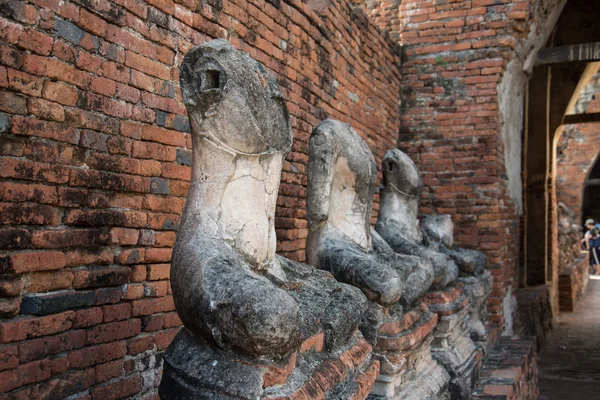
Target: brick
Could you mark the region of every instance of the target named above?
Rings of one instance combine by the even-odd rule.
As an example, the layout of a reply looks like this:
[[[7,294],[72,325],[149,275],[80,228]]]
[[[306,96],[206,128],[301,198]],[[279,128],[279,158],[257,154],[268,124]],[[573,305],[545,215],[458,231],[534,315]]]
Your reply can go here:
[[[92,264],[109,264],[113,262],[114,258],[112,250],[108,249],[97,249],[93,250],[74,250],[65,252],[66,263],[69,267],[85,265]]]
[[[172,311],[175,309],[173,301],[172,296],[167,296],[160,298],[156,298],[136,300],[132,301],[132,316],[145,316],[157,313]]]
[[[84,9],[81,9],[80,14],[79,24],[86,30],[98,36],[103,37],[106,35],[107,27],[107,23],[102,19]]]
[[[62,291],[60,292],[54,292],[39,294],[30,294],[23,296],[21,307],[21,314],[43,315],[61,312],[66,310],[92,306],[96,301],[95,291]]]
[[[16,345],[2,345],[0,348],[0,371],[9,369],[13,369],[19,365],[18,348]],[[152,338],[150,341],[152,342]]]
[[[73,279],[73,275],[70,271],[63,269],[59,269],[61,270],[35,272],[24,275],[22,281],[24,290],[29,293],[41,293],[45,292],[71,288]]]
[[[74,277],[73,282],[73,288],[77,289],[86,288],[90,288],[110,286],[121,285],[129,281],[131,270],[126,267],[114,267],[92,266],[73,270],[72,271]]]
[[[0,111],[4,111],[9,113],[25,115],[27,114],[27,107],[25,98],[15,94],[8,92],[1,91],[0,94]]]
[[[118,133],[118,121],[115,119],[105,115],[79,109],[65,109],[66,120],[71,126],[79,128],[85,128],[110,134],[114,134]]]
[[[130,51],[126,51],[125,60],[125,65],[154,77],[165,80],[170,80],[170,72],[168,67],[160,63],[151,60],[145,57]]]
[[[22,386],[45,380],[51,376],[51,362],[48,360],[41,360],[25,364],[23,364],[14,370],[0,372],[0,392],[7,391]]]
[[[116,96],[119,98],[132,103],[138,103],[141,97],[141,94],[139,90],[129,86],[117,82],[116,87]]]
[[[67,124],[49,121],[44,121],[32,118],[14,117],[12,121],[12,133],[16,135],[36,136],[68,143],[75,144],[79,144],[79,133],[73,127]]]
[[[114,341],[130,337],[135,336],[141,332],[141,321],[138,319],[129,319],[129,320],[98,325],[87,330],[86,335],[86,344],[95,344]]]
[[[101,94],[107,96],[114,96],[116,92],[116,85],[115,81],[106,78],[100,77],[93,77],[90,82],[90,88],[93,92]]]
[[[166,97],[159,96],[149,93],[144,92],[142,95],[142,101],[146,106],[176,114],[185,115],[186,111],[184,106],[180,103],[174,99]]]
[[[127,303],[118,304],[106,306],[102,307],[104,318],[104,322],[109,322],[123,320],[129,318],[131,315],[131,304]]]
[[[29,247],[30,243],[31,236],[28,230],[21,229],[5,229],[0,231],[0,249],[5,250],[14,250],[23,249]]]
[[[93,400],[112,400],[130,396],[137,393],[140,389],[142,385],[142,379],[140,375],[136,374],[109,384],[105,386],[95,386],[90,392]]]
[[[146,195],[144,199],[142,207],[150,210],[168,213],[180,214],[183,212],[184,204],[183,200],[178,198],[168,197],[161,197],[150,195]]]
[[[130,155],[132,150],[133,142],[128,139],[120,137],[114,137],[110,136],[107,141],[107,148],[109,153],[113,154]]]
[[[168,282],[164,281],[159,281],[155,282],[144,283],[144,297],[162,297],[166,295],[168,290]]]
[[[183,133],[166,129],[160,128],[160,127],[144,125],[141,130],[141,139],[149,141],[152,141],[168,145],[180,147],[185,147],[186,141]]]
[[[55,248],[78,247],[88,247],[104,245],[108,243],[108,235],[105,229],[59,229],[57,230],[39,230],[32,232],[31,239],[31,243],[38,248]]]
[[[155,242],[155,231],[147,229],[144,229],[140,231],[140,236],[138,241],[138,245],[150,246],[154,246]]]
[[[38,77],[9,68],[8,67],[7,72],[8,86],[13,90],[32,96],[36,96],[37,97],[41,96],[43,84],[43,80]]]
[[[170,275],[170,264],[155,264],[153,265],[148,265],[148,275],[147,279],[152,281],[154,280],[169,279]]]
[[[155,334],[154,339],[155,344],[159,350],[163,350],[167,348],[179,331],[179,327],[174,329],[168,330]]]
[[[70,175],[69,184],[73,186],[80,186],[92,188],[99,188],[109,190],[140,192],[142,193],[149,192],[150,186],[150,182],[148,178],[131,175],[92,170],[72,170]],[[121,212],[122,218],[126,220],[126,213]],[[100,211],[94,214],[101,215]],[[94,213],[89,212],[90,215]]]
[[[31,54],[27,54],[24,58],[23,68],[25,72],[35,75],[39,75],[44,76],[72,84],[81,88],[85,88],[89,81],[89,74],[85,73],[66,63],[58,60],[43,57]]]
[[[81,310],[77,310],[73,320],[73,328],[83,328],[93,326],[101,323],[103,319],[103,310],[99,307],[90,308]]]
[[[124,299],[131,300],[142,298],[144,294],[144,288],[143,284],[138,283],[136,284],[128,284],[125,292],[123,296]]]
[[[3,299],[0,298],[0,318],[11,318],[18,314],[20,308],[21,302],[21,298],[15,297],[17,298]]]
[[[114,244],[127,245],[133,245],[137,244],[140,233],[139,230],[134,229],[122,228],[112,228],[110,232],[110,243]]]
[[[23,288],[23,283],[21,277],[9,275],[0,275],[0,298],[14,297],[20,295],[21,291]]]
[[[48,357],[48,356],[67,351],[83,347],[85,344],[85,331],[81,330],[73,330],[58,335],[35,339],[19,343],[19,358],[21,363],[24,363]]]
[[[121,300],[122,294],[122,287],[117,287],[113,288],[109,287],[107,288],[101,288],[96,290],[96,305],[113,304],[117,303]]]
[[[55,31],[57,35],[63,39],[75,45],[79,45],[83,38],[85,32],[75,25],[59,17],[55,17],[54,26]]]
[[[0,159],[0,177],[48,182],[53,183],[66,183],[68,180],[70,169],[64,166],[41,163],[37,162],[37,163],[24,160],[19,160],[4,158]]]
[[[92,365],[99,364],[121,358],[126,355],[126,344],[122,340],[117,342],[107,343],[94,346],[86,347],[82,349],[73,351],[69,353],[68,358],[70,366],[75,369],[87,367]]]
[[[95,368],[95,379],[96,383],[100,383],[105,382],[114,378],[121,376],[123,373],[123,360],[116,360],[110,362],[98,365]]]
[[[154,345],[154,341],[152,336],[139,336],[130,340],[127,345],[128,347],[128,354],[132,355],[136,355],[143,352],[153,349]]]
[[[175,243],[176,237],[176,233],[174,232],[156,232],[155,237],[155,245],[158,247],[173,247]]]
[[[133,143],[132,155],[137,158],[149,159],[153,159],[163,161],[176,161],[176,150],[174,147],[166,146],[160,144],[148,142],[139,142],[137,141]]]
[[[10,131],[12,122],[8,114],[0,113],[0,133],[7,133]],[[0,150],[0,154],[5,155],[19,155],[18,152],[12,153],[13,152],[8,153],[5,149],[10,149],[10,144],[11,140],[7,139],[4,144],[1,145]]]
[[[76,105],[78,97],[77,90],[70,86],[58,82],[46,81],[44,84],[42,93],[43,97],[47,99],[58,103],[64,105],[68,106],[72,106]]]
[[[61,313],[43,317],[21,318],[4,322],[0,322],[0,343],[6,343],[53,334],[65,331],[69,329],[73,326],[73,319],[76,314],[72,311],[68,311]]]
[[[183,180],[187,181],[191,181],[192,172],[190,167],[173,164],[163,164],[162,172],[161,176],[166,178]]]
[[[66,260],[63,253],[57,251],[53,252],[49,251],[41,251],[37,252],[28,252],[18,253],[10,256],[10,266],[12,271],[16,273],[47,270],[51,270],[63,268],[66,264]]]
[[[49,55],[52,49],[53,45],[53,41],[52,37],[38,31],[31,29],[25,29],[20,36],[18,45],[21,47],[39,54],[44,55]]]

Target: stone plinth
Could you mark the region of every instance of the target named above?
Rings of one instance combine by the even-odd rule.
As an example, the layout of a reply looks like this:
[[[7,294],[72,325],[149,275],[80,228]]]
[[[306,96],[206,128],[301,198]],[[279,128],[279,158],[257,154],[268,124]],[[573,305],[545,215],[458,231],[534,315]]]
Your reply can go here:
[[[164,371],[160,389],[160,398],[165,400],[208,399],[267,399],[271,400],[292,399],[339,398],[350,399],[364,399],[371,389],[379,370],[379,362],[371,358],[371,347],[362,337],[360,333],[356,333],[348,343],[334,352],[323,352],[323,332],[304,340],[299,350],[278,362],[266,362],[257,358],[239,357],[210,345],[184,328],[178,335],[165,355]]]
[[[469,398],[478,376],[478,366],[482,357],[482,352],[469,337],[469,317],[470,309],[469,300],[464,291],[464,284],[456,283],[448,286],[444,291],[433,291],[426,294],[423,300],[438,317],[438,323],[433,333],[432,350],[432,356],[449,374],[451,379],[449,388],[452,399],[465,399]]]
[[[433,333],[438,321],[438,315],[432,312],[425,303],[421,303],[409,311],[395,318],[386,310],[385,322],[378,328],[378,339],[373,351],[374,357],[381,362],[381,371],[369,398],[374,399],[399,399],[412,400],[435,399],[450,399],[448,385],[450,378],[447,372],[431,357],[431,343],[433,339]]]

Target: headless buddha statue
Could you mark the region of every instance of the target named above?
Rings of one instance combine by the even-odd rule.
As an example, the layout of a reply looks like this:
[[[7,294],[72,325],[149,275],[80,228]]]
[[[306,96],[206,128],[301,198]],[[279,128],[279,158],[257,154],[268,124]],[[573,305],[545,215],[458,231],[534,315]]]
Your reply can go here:
[[[418,221],[419,203],[423,186],[418,169],[410,157],[398,149],[388,150],[382,161],[383,178],[380,192],[381,200],[378,219],[375,229],[395,251],[404,254],[416,255],[430,261],[435,271],[435,278],[431,291],[424,297],[430,308],[438,314],[439,320],[432,347],[434,357],[449,373],[451,377],[450,390],[453,400],[470,398],[471,392],[478,373],[477,368],[479,350],[473,341],[471,317],[475,311],[470,305],[470,292],[465,289],[465,282],[458,278],[468,271],[480,270],[478,256],[465,251],[442,247],[442,243],[434,238],[432,234],[442,232],[441,238],[448,233],[432,223],[426,226],[431,229],[436,228],[435,232],[422,229]],[[478,325],[476,337],[480,338],[482,325]]]
[[[488,340],[487,323],[487,302],[493,286],[493,277],[489,271],[485,269],[487,262],[487,255],[475,250],[461,248],[455,245],[453,237],[454,225],[450,215],[429,215],[424,218],[423,223],[424,242],[427,246],[451,257],[459,267],[460,275],[457,281],[463,284],[470,303],[470,332],[471,338],[480,348],[484,353],[487,349]]]
[[[449,284],[455,281],[459,274],[458,267],[451,257],[426,246],[423,240],[423,235],[417,218],[420,198],[423,186],[418,170],[413,161],[404,153],[397,149],[387,151],[382,163],[383,177],[380,194],[381,200],[378,218],[375,229],[396,252],[418,256],[429,260],[433,266],[435,273],[432,289],[443,289]]]
[[[417,300],[428,291],[435,276],[430,261],[414,256],[397,254],[370,226],[373,196],[376,189],[377,167],[373,156],[366,144],[350,125],[328,118],[313,130],[309,144],[308,183],[308,213],[309,231],[307,241],[307,261],[318,268],[330,271],[338,281],[358,287],[370,301],[369,311],[361,324],[361,331],[374,347],[374,354],[381,362],[381,373],[371,395],[373,398],[436,399],[446,398],[448,374],[431,359],[430,344],[437,317]]]
[[[343,396],[353,397],[359,379],[369,388],[377,374],[378,362],[371,360],[371,348],[357,329],[368,302],[358,289],[336,282],[330,274],[276,255],[275,212],[283,159],[291,147],[292,136],[287,107],[276,82],[259,63],[224,40],[215,40],[189,50],[183,61],[180,73],[182,96],[190,118],[193,144],[192,180],[172,259],[171,282],[176,308],[184,326],[167,350],[160,392],[161,399],[233,399],[286,398],[308,390],[306,385],[325,394],[334,389]],[[328,383],[332,386],[314,388],[312,374],[325,362],[339,360],[344,351],[358,351],[359,360],[346,366],[345,372]]]

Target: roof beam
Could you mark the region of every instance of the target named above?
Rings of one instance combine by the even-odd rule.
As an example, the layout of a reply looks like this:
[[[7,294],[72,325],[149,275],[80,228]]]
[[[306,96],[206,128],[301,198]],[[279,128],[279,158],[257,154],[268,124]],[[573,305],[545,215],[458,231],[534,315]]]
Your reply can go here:
[[[595,42],[593,43],[589,43],[555,47],[550,47],[544,48],[539,51],[536,64],[539,65],[558,64],[576,62],[589,62],[600,61],[600,42]]]
[[[575,114],[565,115],[563,122],[563,125],[576,124],[589,123],[593,123],[600,122],[600,113],[590,113],[586,114]]]

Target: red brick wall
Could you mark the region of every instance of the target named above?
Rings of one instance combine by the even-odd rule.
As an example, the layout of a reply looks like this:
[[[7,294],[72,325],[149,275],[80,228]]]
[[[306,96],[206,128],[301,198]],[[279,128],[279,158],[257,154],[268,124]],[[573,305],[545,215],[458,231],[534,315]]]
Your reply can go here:
[[[308,136],[314,126],[328,115],[349,122],[366,138],[378,160],[397,142],[399,121],[399,71],[395,49],[359,10],[354,12],[347,0],[335,0],[317,14],[301,1],[146,0],[33,0],[27,1],[7,0],[0,10],[0,393],[11,392],[7,398],[59,398],[81,392],[81,398],[104,399],[143,393],[152,399],[160,377],[160,352],[166,348],[179,326],[168,284],[170,256],[190,177],[190,138],[187,117],[178,86],[178,65],[190,47],[215,37],[225,37],[274,71],[288,103],[296,141],[284,167],[276,220],[280,253],[303,261],[306,232],[305,171]]]
[[[389,2],[367,2],[368,11],[382,29],[387,30],[393,38],[403,45],[401,125],[399,147],[407,152],[420,167],[425,185],[422,203],[422,213],[446,213],[451,215],[456,226],[456,241],[462,245],[479,249],[487,253],[490,263],[498,265],[492,271],[496,279],[489,303],[490,322],[500,330],[506,323],[503,308],[506,295],[519,286],[519,242],[520,238],[519,205],[513,200],[522,196],[510,193],[503,137],[507,122],[504,118],[518,119],[519,115],[511,115],[512,109],[501,116],[499,86],[510,62],[519,56],[523,62],[525,53],[542,44],[543,39],[531,41],[534,36],[543,37],[543,30],[552,24],[539,20],[540,9],[547,6],[550,11],[541,18],[547,18],[553,11],[553,1],[545,4],[532,0],[459,0],[455,1],[405,0],[396,6]],[[514,145],[519,145],[521,125],[517,121],[516,136],[510,139]],[[516,186],[520,187],[518,172],[517,167]],[[521,83],[523,88],[527,78],[523,75]],[[517,158],[512,161],[518,164],[521,160]],[[508,103],[519,101],[511,98]]]
[[[558,202],[562,202],[574,211],[576,216],[576,222],[580,223],[582,217],[582,207],[584,182],[600,151],[600,127],[596,124],[578,124],[564,127],[557,144],[556,192]],[[588,109],[600,110],[600,99],[596,101],[598,106],[594,107],[594,103],[591,103]]]

